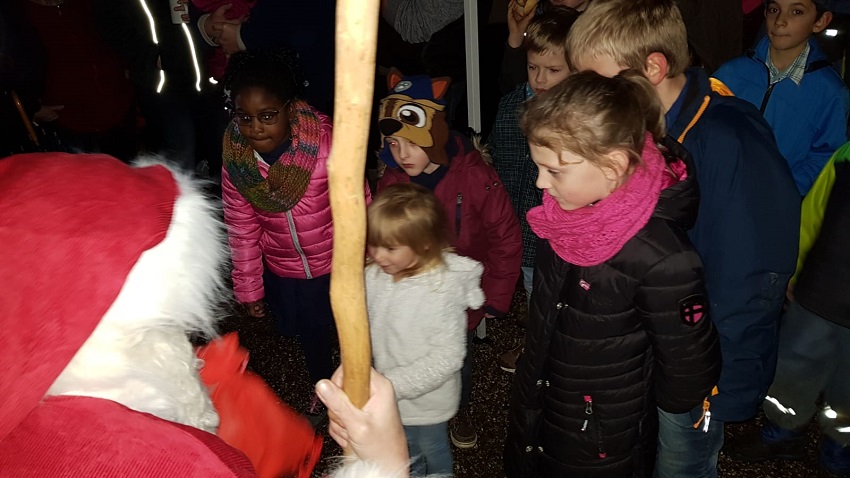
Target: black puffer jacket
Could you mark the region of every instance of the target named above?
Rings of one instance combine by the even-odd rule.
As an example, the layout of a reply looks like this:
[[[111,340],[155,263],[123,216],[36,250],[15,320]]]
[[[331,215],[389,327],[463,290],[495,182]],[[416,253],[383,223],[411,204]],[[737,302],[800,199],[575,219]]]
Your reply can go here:
[[[688,326],[687,319],[694,304],[707,307],[700,259],[688,241],[686,230],[693,224],[699,200],[693,165],[687,159],[689,178],[663,191],[651,219],[612,259],[593,267],[581,267],[568,264],[555,254],[547,241],[540,243],[524,354],[519,361],[514,382],[504,465],[508,477],[650,477],[655,455],[657,431],[657,406],[671,413],[684,413],[699,405],[718,380],[720,369],[719,342],[711,321],[705,316]],[[673,147],[676,155],[684,156],[684,150]]]

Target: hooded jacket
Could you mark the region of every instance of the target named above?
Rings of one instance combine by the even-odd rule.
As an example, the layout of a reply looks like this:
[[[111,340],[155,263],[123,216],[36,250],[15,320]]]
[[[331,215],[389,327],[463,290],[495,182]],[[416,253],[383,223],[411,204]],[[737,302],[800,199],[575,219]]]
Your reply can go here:
[[[466,308],[479,308],[483,303],[483,293],[479,285],[482,269],[480,264],[468,258],[451,253],[443,253],[444,264],[416,275],[396,281],[375,264],[367,267],[365,273],[368,312],[375,368],[393,383],[403,424],[407,426],[431,425],[446,422],[456,414],[460,400],[461,386],[461,370],[466,352]]]
[[[769,84],[769,72],[766,64],[770,43],[766,36],[758,44],[756,48],[722,66],[714,75],[728,87],[734,95],[751,103],[758,108],[772,128],[780,151],[789,164],[800,194],[804,197],[830,157],[847,139],[847,121],[850,110],[850,96],[842,79],[833,68],[815,38],[809,38],[810,51],[806,63],[805,72],[799,85],[788,77],[774,84]]]
[[[850,295],[844,293],[850,285],[850,250],[847,246],[847,239],[850,235],[850,142],[839,149],[818,178],[810,193],[803,202],[800,247],[797,270],[794,279],[794,296],[801,306],[821,317],[842,326],[850,328]]]
[[[688,160],[688,177],[663,191],[648,223],[610,260],[590,267],[572,266],[554,253],[548,241],[542,241],[538,250],[525,350],[519,361],[513,386],[505,455],[505,469],[508,477],[603,476],[632,477],[650,476],[654,464],[657,423],[656,406],[671,413],[685,413],[701,402],[716,383],[720,369],[718,337],[709,319],[686,323],[682,309],[687,300],[705,296],[700,260],[687,239],[686,229],[693,224],[699,200],[693,166]],[[675,154],[685,156],[679,146]]]
[[[486,297],[484,308],[469,312],[469,330],[476,328],[486,312],[499,316],[508,312],[521,268],[522,241],[519,224],[507,193],[494,169],[484,161],[480,152],[468,140],[453,132],[448,147],[450,161],[447,172],[433,191],[445,208],[453,246],[459,255],[466,256],[480,262],[484,267],[481,285]],[[378,193],[390,184],[410,182],[410,178],[402,169],[388,167],[378,184]]]
[[[787,282],[795,268],[799,234],[800,198],[788,166],[776,146],[769,126],[755,108],[745,101],[713,91],[711,82],[703,69],[693,68],[687,71],[688,80],[680,95],[682,106],[677,118],[668,123],[668,135],[682,144],[693,158],[700,189],[700,203],[695,225],[688,234],[703,263],[712,319],[721,338],[723,363],[718,395],[711,397],[712,418],[724,421],[742,421],[753,417],[772,383],[776,362],[777,330]]]
[[[317,161],[308,186],[302,198],[291,210],[281,213],[272,213],[254,208],[238,191],[231,181],[226,168],[222,168],[222,197],[233,263],[233,282],[235,297],[241,303],[253,302],[264,298],[263,275],[264,266],[280,277],[310,279],[330,273],[333,244],[333,232],[328,183],[327,160],[330,152],[332,139],[332,124],[329,118],[319,113],[321,121],[321,137]],[[264,177],[268,174],[269,165],[255,153],[260,170]]]

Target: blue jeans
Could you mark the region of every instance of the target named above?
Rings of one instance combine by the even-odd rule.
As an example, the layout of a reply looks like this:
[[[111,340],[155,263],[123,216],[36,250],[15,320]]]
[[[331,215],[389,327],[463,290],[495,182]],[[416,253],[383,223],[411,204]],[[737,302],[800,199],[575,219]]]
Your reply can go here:
[[[404,431],[407,439],[410,455],[413,461],[411,467],[411,476],[423,476],[427,474],[439,474],[452,477],[453,469],[453,463],[448,434],[448,421],[433,425],[417,426],[404,426]]]
[[[695,429],[693,425],[698,421],[702,414],[702,403],[692,411],[681,414],[674,414],[658,409],[659,417],[658,453],[653,478],[717,478],[717,464],[719,452],[723,444],[724,432],[724,422],[712,418],[709,423],[709,430],[705,432],[702,424]]]

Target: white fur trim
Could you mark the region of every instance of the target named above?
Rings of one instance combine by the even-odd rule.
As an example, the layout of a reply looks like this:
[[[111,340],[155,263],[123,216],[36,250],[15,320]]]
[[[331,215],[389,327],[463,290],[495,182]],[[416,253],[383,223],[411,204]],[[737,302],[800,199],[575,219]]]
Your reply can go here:
[[[212,338],[218,318],[217,306],[225,296],[223,268],[227,255],[219,208],[200,191],[189,176],[167,165],[178,183],[180,194],[175,203],[173,217],[165,238],[160,244],[144,252],[131,271],[117,298],[92,334],[48,391],[48,395],[72,395],[104,398],[118,402],[132,409],[153,414],[161,418],[214,432],[218,425],[218,417],[213,408],[206,389],[197,373],[198,363],[187,334],[199,332]],[[155,158],[144,158],[137,163],[139,167],[163,163]]]
[[[376,463],[354,459],[342,458],[340,467],[330,473],[329,478],[407,478],[409,474],[408,470],[400,470],[393,472],[388,472],[384,470]],[[436,478],[444,475],[428,475],[429,478]]]

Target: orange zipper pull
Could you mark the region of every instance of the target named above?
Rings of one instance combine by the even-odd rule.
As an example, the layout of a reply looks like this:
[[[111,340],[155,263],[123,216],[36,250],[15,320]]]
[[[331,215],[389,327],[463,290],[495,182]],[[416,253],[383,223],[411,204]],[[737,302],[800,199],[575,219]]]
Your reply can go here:
[[[703,404],[703,410],[702,414],[700,418],[693,426],[694,430],[695,429],[699,428],[701,424],[705,421],[704,431],[707,432],[711,414],[710,411],[710,397],[717,395],[719,391],[716,385],[712,390],[709,396],[704,399]]]

